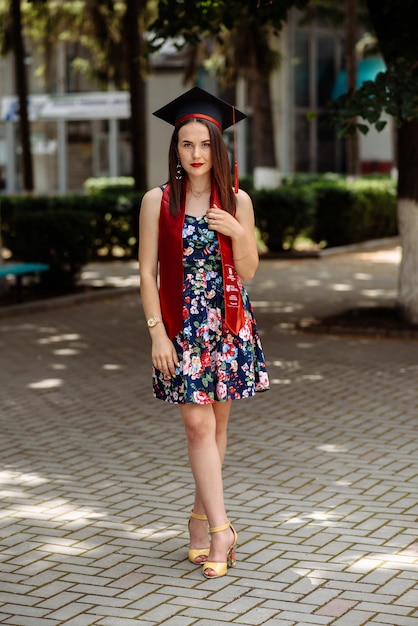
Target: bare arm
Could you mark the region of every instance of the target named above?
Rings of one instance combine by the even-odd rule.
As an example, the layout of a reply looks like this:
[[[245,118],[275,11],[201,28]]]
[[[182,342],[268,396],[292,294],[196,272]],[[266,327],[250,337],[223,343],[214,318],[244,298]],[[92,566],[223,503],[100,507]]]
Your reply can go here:
[[[158,187],[146,193],[143,197],[140,214],[139,247],[140,288],[142,305],[146,319],[153,317],[162,320],[161,310],[158,286],[158,240],[159,218],[162,193]],[[152,343],[152,362],[155,367],[166,374],[171,375],[175,374],[174,366],[178,366],[178,359],[172,341],[168,338],[164,324],[161,320],[157,325],[149,329]]]

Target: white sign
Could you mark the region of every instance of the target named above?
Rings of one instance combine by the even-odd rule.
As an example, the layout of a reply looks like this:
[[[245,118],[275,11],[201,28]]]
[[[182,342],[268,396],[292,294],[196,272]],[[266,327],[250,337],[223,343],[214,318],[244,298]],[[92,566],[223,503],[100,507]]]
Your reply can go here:
[[[30,121],[79,120],[106,119],[127,119],[130,115],[130,98],[128,92],[101,92],[93,93],[85,93],[50,95],[32,95],[28,97],[28,114]],[[17,121],[19,117],[19,105],[17,96],[7,96],[1,98],[0,119],[4,121]]]

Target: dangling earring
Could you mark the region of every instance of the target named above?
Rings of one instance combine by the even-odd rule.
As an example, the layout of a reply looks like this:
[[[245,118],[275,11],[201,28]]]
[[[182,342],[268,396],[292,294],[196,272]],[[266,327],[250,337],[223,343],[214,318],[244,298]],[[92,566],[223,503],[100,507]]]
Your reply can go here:
[[[177,162],[175,178],[177,180],[182,180],[183,176],[183,169],[180,160],[179,156],[178,158],[178,162]]]

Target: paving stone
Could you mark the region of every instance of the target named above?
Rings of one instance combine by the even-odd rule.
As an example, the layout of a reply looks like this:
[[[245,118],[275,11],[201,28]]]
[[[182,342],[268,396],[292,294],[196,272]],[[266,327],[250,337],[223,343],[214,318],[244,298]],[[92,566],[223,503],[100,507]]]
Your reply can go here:
[[[311,615],[306,615],[293,610],[292,611],[292,607],[288,607],[290,610],[283,610],[279,615],[278,620],[284,620],[284,624],[288,620],[295,620],[294,622],[295,626],[299,626],[302,624],[306,624],[307,626],[322,625],[326,625],[331,623],[335,619],[326,616],[310,614]],[[277,626],[281,626],[281,622],[277,621]]]
[[[273,619],[268,619],[264,622],[264,626],[295,626],[296,622],[292,620],[293,621],[284,620],[281,618],[271,618]],[[308,626],[306,623],[302,624],[301,622],[297,622],[298,626]]]
[[[92,626],[97,623],[97,621],[94,617],[90,615],[85,614],[83,615],[79,615],[64,622],[61,622],[62,625],[69,626]]]
[[[33,617],[29,616],[17,615],[12,615],[12,616],[5,618],[4,624],[8,624],[18,626],[57,626],[62,623],[48,618]]]
[[[113,617],[108,617],[99,620],[94,623],[100,626],[138,626],[138,619],[134,618],[133,619],[129,618],[119,617],[111,616]],[[141,621],[143,621],[144,626],[147,626],[147,624],[154,625],[158,622],[151,621],[141,617]]]
[[[339,618],[333,622],[333,626],[335,624],[339,626],[362,626],[370,623],[370,619],[375,615],[371,612],[364,611],[360,610],[354,609],[348,613]]]
[[[0,310],[0,435],[2,443],[0,534],[0,622],[17,626],[89,626],[259,624],[266,626],[365,626],[416,626],[418,556],[416,415],[417,411],[417,339],[391,339],[299,333],[294,324],[303,317],[332,313],[369,298],[359,291],[355,274],[370,273],[386,305],[397,291],[394,264],[384,250],[315,259],[262,261],[257,277],[248,285],[261,331],[272,384],[271,392],[233,405],[224,475],[228,513],[239,531],[238,565],[223,579],[208,581],[187,560],[187,521],[194,497],[182,422],[175,407],[168,407],[151,398],[149,340],[136,292],[64,306],[41,308],[7,316]],[[342,294],[331,287],[344,281],[354,288]],[[314,279],[319,283],[314,290],[305,286]]]
[[[247,611],[243,611],[241,615],[237,618],[236,623],[242,624],[257,625],[263,625],[278,614],[274,610],[261,607],[257,607]]]
[[[346,613],[358,604],[358,602],[350,600],[345,600],[341,598],[333,598],[323,606],[317,609],[316,613],[322,615],[333,617],[338,617]]]
[[[418,590],[416,586],[415,589],[412,589],[403,594],[395,600],[395,604],[398,606],[400,605],[408,607],[417,608],[418,606]]]
[[[166,620],[162,622],[160,622],[161,626],[191,626],[196,623],[197,623],[195,619],[193,618],[187,618],[183,615],[179,615],[177,616],[171,617]]]
[[[416,616],[408,617],[400,616],[396,615],[396,626],[414,626],[416,623]],[[394,615],[389,615],[379,614],[379,618],[384,624],[391,625],[394,620]]]
[[[19,616],[22,620],[26,617],[42,619],[47,615],[47,610],[33,606],[24,606],[20,602],[15,604],[9,603],[5,603],[2,607],[2,612],[9,613],[15,617]]]

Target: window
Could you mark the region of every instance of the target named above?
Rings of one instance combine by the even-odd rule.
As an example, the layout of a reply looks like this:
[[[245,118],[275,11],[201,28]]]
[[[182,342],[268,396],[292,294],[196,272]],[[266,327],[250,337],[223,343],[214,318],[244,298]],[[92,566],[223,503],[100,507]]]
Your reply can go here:
[[[293,24],[293,57],[292,61],[294,92],[294,119],[293,148],[294,158],[293,169],[297,172],[322,172],[339,170],[339,161],[337,157],[338,142],[335,130],[331,127],[325,127],[325,107],[330,98],[336,75],[338,52],[338,40],[335,32],[316,24],[300,27],[296,18]]]

